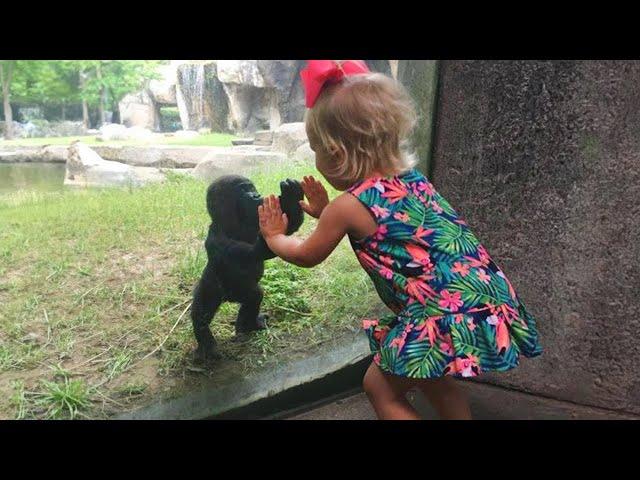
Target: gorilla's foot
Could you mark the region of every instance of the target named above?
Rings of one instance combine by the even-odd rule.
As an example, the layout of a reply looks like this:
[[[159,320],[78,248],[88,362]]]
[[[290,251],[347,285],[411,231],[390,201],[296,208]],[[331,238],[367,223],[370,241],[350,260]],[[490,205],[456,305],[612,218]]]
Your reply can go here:
[[[193,359],[195,363],[202,364],[209,364],[213,362],[222,358],[222,355],[218,351],[215,345],[199,345],[196,349],[193,354]]]
[[[236,321],[236,336],[246,334],[258,330],[262,330],[267,328],[266,322],[268,318],[268,314],[259,314],[254,321],[250,322],[240,322]]]

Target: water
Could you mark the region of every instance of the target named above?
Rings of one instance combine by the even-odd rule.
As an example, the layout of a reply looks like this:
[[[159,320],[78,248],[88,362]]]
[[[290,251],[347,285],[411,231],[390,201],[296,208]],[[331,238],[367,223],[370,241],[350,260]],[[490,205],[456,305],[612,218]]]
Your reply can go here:
[[[180,96],[184,98],[180,99],[184,102],[188,117],[182,119],[184,129],[189,130],[196,130],[203,126],[204,110],[204,104],[205,68],[204,64],[186,64],[178,66],[178,71],[180,83]]]
[[[4,164],[0,164],[0,194],[10,193],[20,191],[31,191],[40,192],[59,191],[64,188],[65,164],[41,163],[26,163]]]

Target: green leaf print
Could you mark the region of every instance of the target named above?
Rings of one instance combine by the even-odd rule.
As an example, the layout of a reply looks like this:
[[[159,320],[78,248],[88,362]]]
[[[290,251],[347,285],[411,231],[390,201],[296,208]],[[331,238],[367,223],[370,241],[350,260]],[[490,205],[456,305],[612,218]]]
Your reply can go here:
[[[449,254],[468,255],[476,252],[479,242],[470,230],[463,227],[462,225],[452,222],[444,217],[435,215],[427,215],[428,226],[436,231],[433,246]]]
[[[416,197],[411,195],[404,198],[401,211],[407,214],[409,218],[408,225],[415,227],[422,226],[424,223],[429,209]]]
[[[456,212],[446,199],[436,192],[432,199],[437,202],[438,205],[442,208],[444,213],[451,216],[457,216]]]
[[[476,270],[472,269],[470,273],[464,277],[457,279],[450,283],[448,287],[448,291],[457,291],[461,292],[462,299],[467,307],[470,307],[487,304],[499,305],[510,302],[510,296],[505,284],[497,280],[499,277],[493,275],[489,284],[482,281],[477,277]]]
[[[486,321],[482,321],[476,326],[475,335],[476,341],[480,351],[480,365],[482,370],[501,371],[507,370],[517,365],[519,352],[518,346],[512,341],[509,348],[503,355],[499,355],[496,340],[496,329]]]
[[[440,350],[436,341],[433,346],[426,337],[424,341],[411,343],[404,347],[402,358],[403,369],[409,377],[429,377],[440,376],[448,361],[447,355]]]
[[[462,353],[476,356],[480,358],[482,357],[482,350],[478,347],[475,336],[471,331],[466,321],[467,316],[459,323],[454,323],[451,327],[451,336],[454,350],[458,355]]]

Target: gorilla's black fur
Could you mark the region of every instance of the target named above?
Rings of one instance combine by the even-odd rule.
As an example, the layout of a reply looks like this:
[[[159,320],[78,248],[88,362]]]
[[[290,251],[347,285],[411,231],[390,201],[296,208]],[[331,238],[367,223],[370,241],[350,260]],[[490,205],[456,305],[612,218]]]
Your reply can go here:
[[[241,306],[235,324],[236,334],[245,333],[265,327],[265,316],[259,313],[263,295],[259,283],[264,271],[264,260],[275,257],[260,234],[257,209],[263,200],[250,180],[238,175],[227,175],[215,180],[209,187],[207,193],[207,209],[212,220],[205,243],[208,260],[194,294],[191,315],[195,337],[197,341],[196,359],[202,361],[219,358],[216,348],[216,343],[209,326],[217,310],[223,301],[239,302]],[[280,183],[281,194],[279,198],[283,212],[287,214],[288,222],[287,235],[297,231],[303,223],[303,213],[298,202],[303,199],[303,192],[299,182],[288,179]]]

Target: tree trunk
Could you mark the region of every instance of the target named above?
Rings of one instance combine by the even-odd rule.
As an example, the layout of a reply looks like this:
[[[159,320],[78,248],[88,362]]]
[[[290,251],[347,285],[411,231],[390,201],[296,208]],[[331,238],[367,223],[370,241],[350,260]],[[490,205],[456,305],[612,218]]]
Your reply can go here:
[[[61,117],[62,121],[65,121],[66,119],[66,107],[64,102],[63,101],[61,108]]]
[[[90,123],[87,100],[82,99],[82,107],[83,125],[86,130],[90,129]],[[80,89],[82,93],[85,83],[86,77],[85,73],[81,71],[79,76],[80,82]]]
[[[3,100],[3,105],[5,121],[5,130],[4,135],[7,140],[11,140],[13,137],[13,120],[12,111],[10,103],[10,86],[13,69],[13,65],[9,63],[5,72],[4,66],[0,63],[0,83],[2,84]]]
[[[101,126],[105,122],[105,110],[106,92],[103,84],[102,83],[102,77],[101,66],[99,63],[96,69],[96,76],[100,84],[100,90],[99,113],[100,118],[99,122]]]

